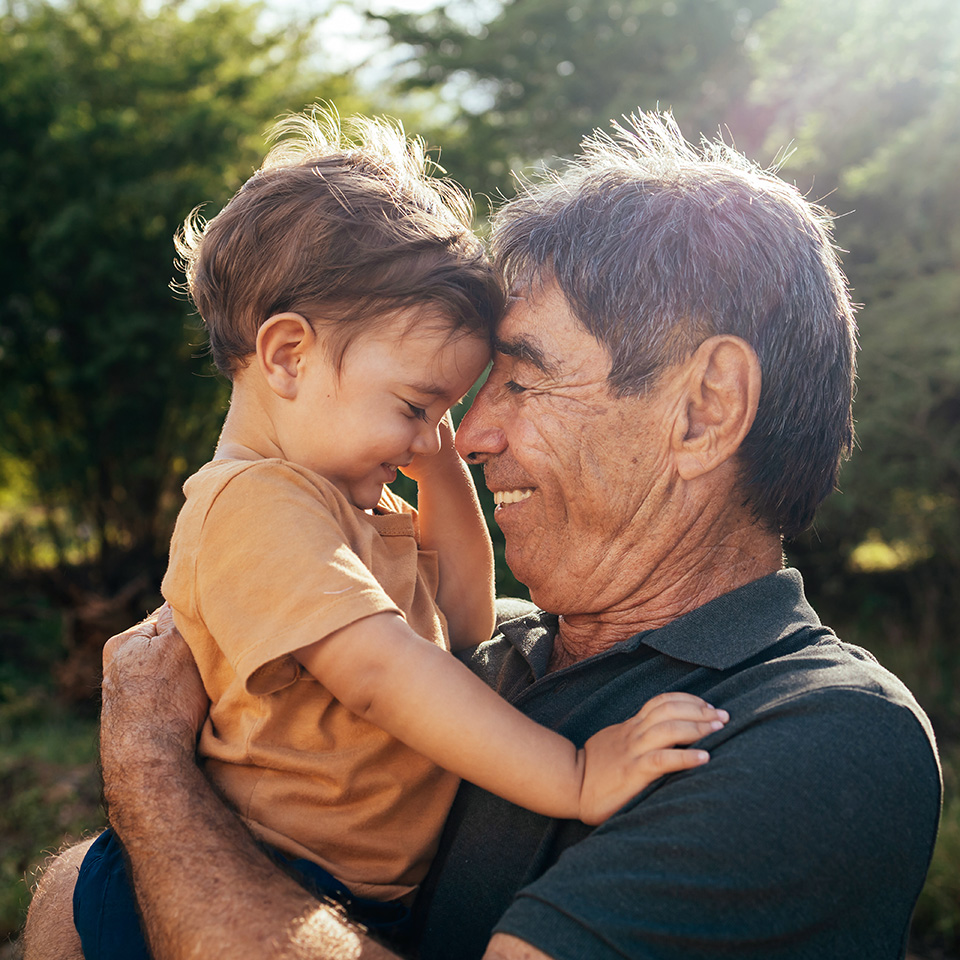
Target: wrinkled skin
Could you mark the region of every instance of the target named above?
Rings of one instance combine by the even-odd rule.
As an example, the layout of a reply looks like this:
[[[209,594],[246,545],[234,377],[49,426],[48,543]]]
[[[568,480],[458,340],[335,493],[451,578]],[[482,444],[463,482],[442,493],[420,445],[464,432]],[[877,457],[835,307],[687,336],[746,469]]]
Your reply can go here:
[[[529,493],[526,499],[498,505],[495,516],[506,538],[506,561],[540,607],[562,615],[561,642],[574,659],[588,656],[645,628],[659,626],[756,576],[755,559],[761,554],[764,574],[780,567],[779,539],[754,526],[734,495],[736,472],[732,454],[752,422],[754,399],[745,400],[735,431],[720,436],[722,393],[741,374],[730,344],[718,343],[717,357],[705,361],[699,350],[688,360],[664,371],[656,387],[643,396],[614,397],[606,386],[611,360],[601,345],[580,325],[558,287],[537,285],[514,299],[499,329],[499,346],[490,375],[457,431],[458,450],[470,462],[483,462],[486,485],[510,499]],[[705,373],[713,377],[715,397],[694,397],[690,384]],[[690,470],[691,458],[703,468]],[[759,393],[759,370],[753,376]]]

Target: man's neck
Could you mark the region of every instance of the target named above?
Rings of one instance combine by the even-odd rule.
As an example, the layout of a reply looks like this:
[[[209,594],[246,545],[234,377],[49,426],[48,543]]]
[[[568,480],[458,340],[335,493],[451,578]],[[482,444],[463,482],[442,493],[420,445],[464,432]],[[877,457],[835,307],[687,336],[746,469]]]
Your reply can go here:
[[[653,572],[639,583],[633,593],[621,603],[599,612],[562,614],[550,664],[551,672],[591,657],[640,632],[662,627],[720,596],[783,568],[783,556],[780,538],[751,524],[711,548],[665,559]]]

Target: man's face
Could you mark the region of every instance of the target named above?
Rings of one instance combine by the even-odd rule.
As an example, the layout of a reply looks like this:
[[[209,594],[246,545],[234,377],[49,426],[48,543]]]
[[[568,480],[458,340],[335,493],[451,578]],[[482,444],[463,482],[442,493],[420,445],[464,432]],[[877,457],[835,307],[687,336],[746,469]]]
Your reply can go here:
[[[498,505],[494,514],[506,538],[506,561],[538,605],[552,612],[571,614],[614,610],[636,592],[638,577],[655,562],[662,510],[670,497],[668,424],[673,420],[670,389],[659,385],[644,397],[615,398],[607,387],[610,359],[605,349],[581,326],[559,288],[551,282],[514,299],[499,328],[493,368],[457,432],[458,450],[470,462],[483,462],[486,482]],[[653,548],[645,563],[637,564],[637,555],[649,547]]]

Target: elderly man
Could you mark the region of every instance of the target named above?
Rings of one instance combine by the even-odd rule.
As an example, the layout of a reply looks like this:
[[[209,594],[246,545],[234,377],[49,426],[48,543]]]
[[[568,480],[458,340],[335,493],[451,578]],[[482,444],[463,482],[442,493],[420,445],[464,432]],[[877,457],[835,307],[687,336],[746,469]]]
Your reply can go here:
[[[708,766],[660,780],[598,828],[543,818],[464,783],[451,813],[437,860],[418,900],[421,958],[872,958],[903,956],[910,917],[929,863],[939,814],[939,770],[930,724],[907,690],[864,651],[841,643],[805,601],[799,573],[783,568],[781,541],[808,527],[852,444],[853,318],[824,215],[789,186],[720,145],[695,152],[668,118],[650,116],[610,139],[596,134],[561,179],[536,184],[498,213],[493,248],[512,290],[491,373],[459,429],[458,448],[467,461],[482,463],[507,543],[507,560],[541,611],[510,623],[469,658],[472,668],[528,715],[581,743],[602,726],[627,718],[652,694],[685,690],[729,711],[731,722],[703,742],[712,754]],[[126,848],[151,948],[158,960],[191,956],[381,958],[393,955],[275,869],[210,790],[193,762],[193,739],[205,705],[191,666],[174,637],[149,625],[111,642],[105,679],[102,758],[111,818]],[[27,932],[27,959],[76,954],[63,908],[76,852],[56,862],[39,892]]]

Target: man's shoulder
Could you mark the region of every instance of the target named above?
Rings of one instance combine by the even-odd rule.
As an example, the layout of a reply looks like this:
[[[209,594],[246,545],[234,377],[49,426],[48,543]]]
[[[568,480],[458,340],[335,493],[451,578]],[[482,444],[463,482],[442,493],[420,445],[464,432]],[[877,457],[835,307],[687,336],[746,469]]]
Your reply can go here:
[[[909,829],[910,816],[934,816],[941,799],[941,775],[935,735],[929,718],[905,684],[865,649],[840,640],[823,627],[812,638],[792,637],[769,649],[769,657],[750,664],[709,691],[710,701],[728,710],[732,719],[722,731],[703,744],[712,754],[713,773],[736,782],[754,783],[768,767],[780,790],[776,803],[810,833],[817,826],[802,820],[809,808],[847,803],[852,808],[872,810],[869,817],[852,817],[846,828],[853,834],[878,822],[896,830]],[[926,833],[920,839],[919,857],[928,856]]]
[[[755,700],[755,709],[783,710],[792,702],[814,697],[820,704],[820,711],[838,712],[851,716],[875,717],[902,711],[920,723],[933,742],[933,732],[926,714],[906,685],[867,649],[841,640],[828,628],[801,631],[768,649],[766,656],[742,667],[735,680],[741,697]]]

